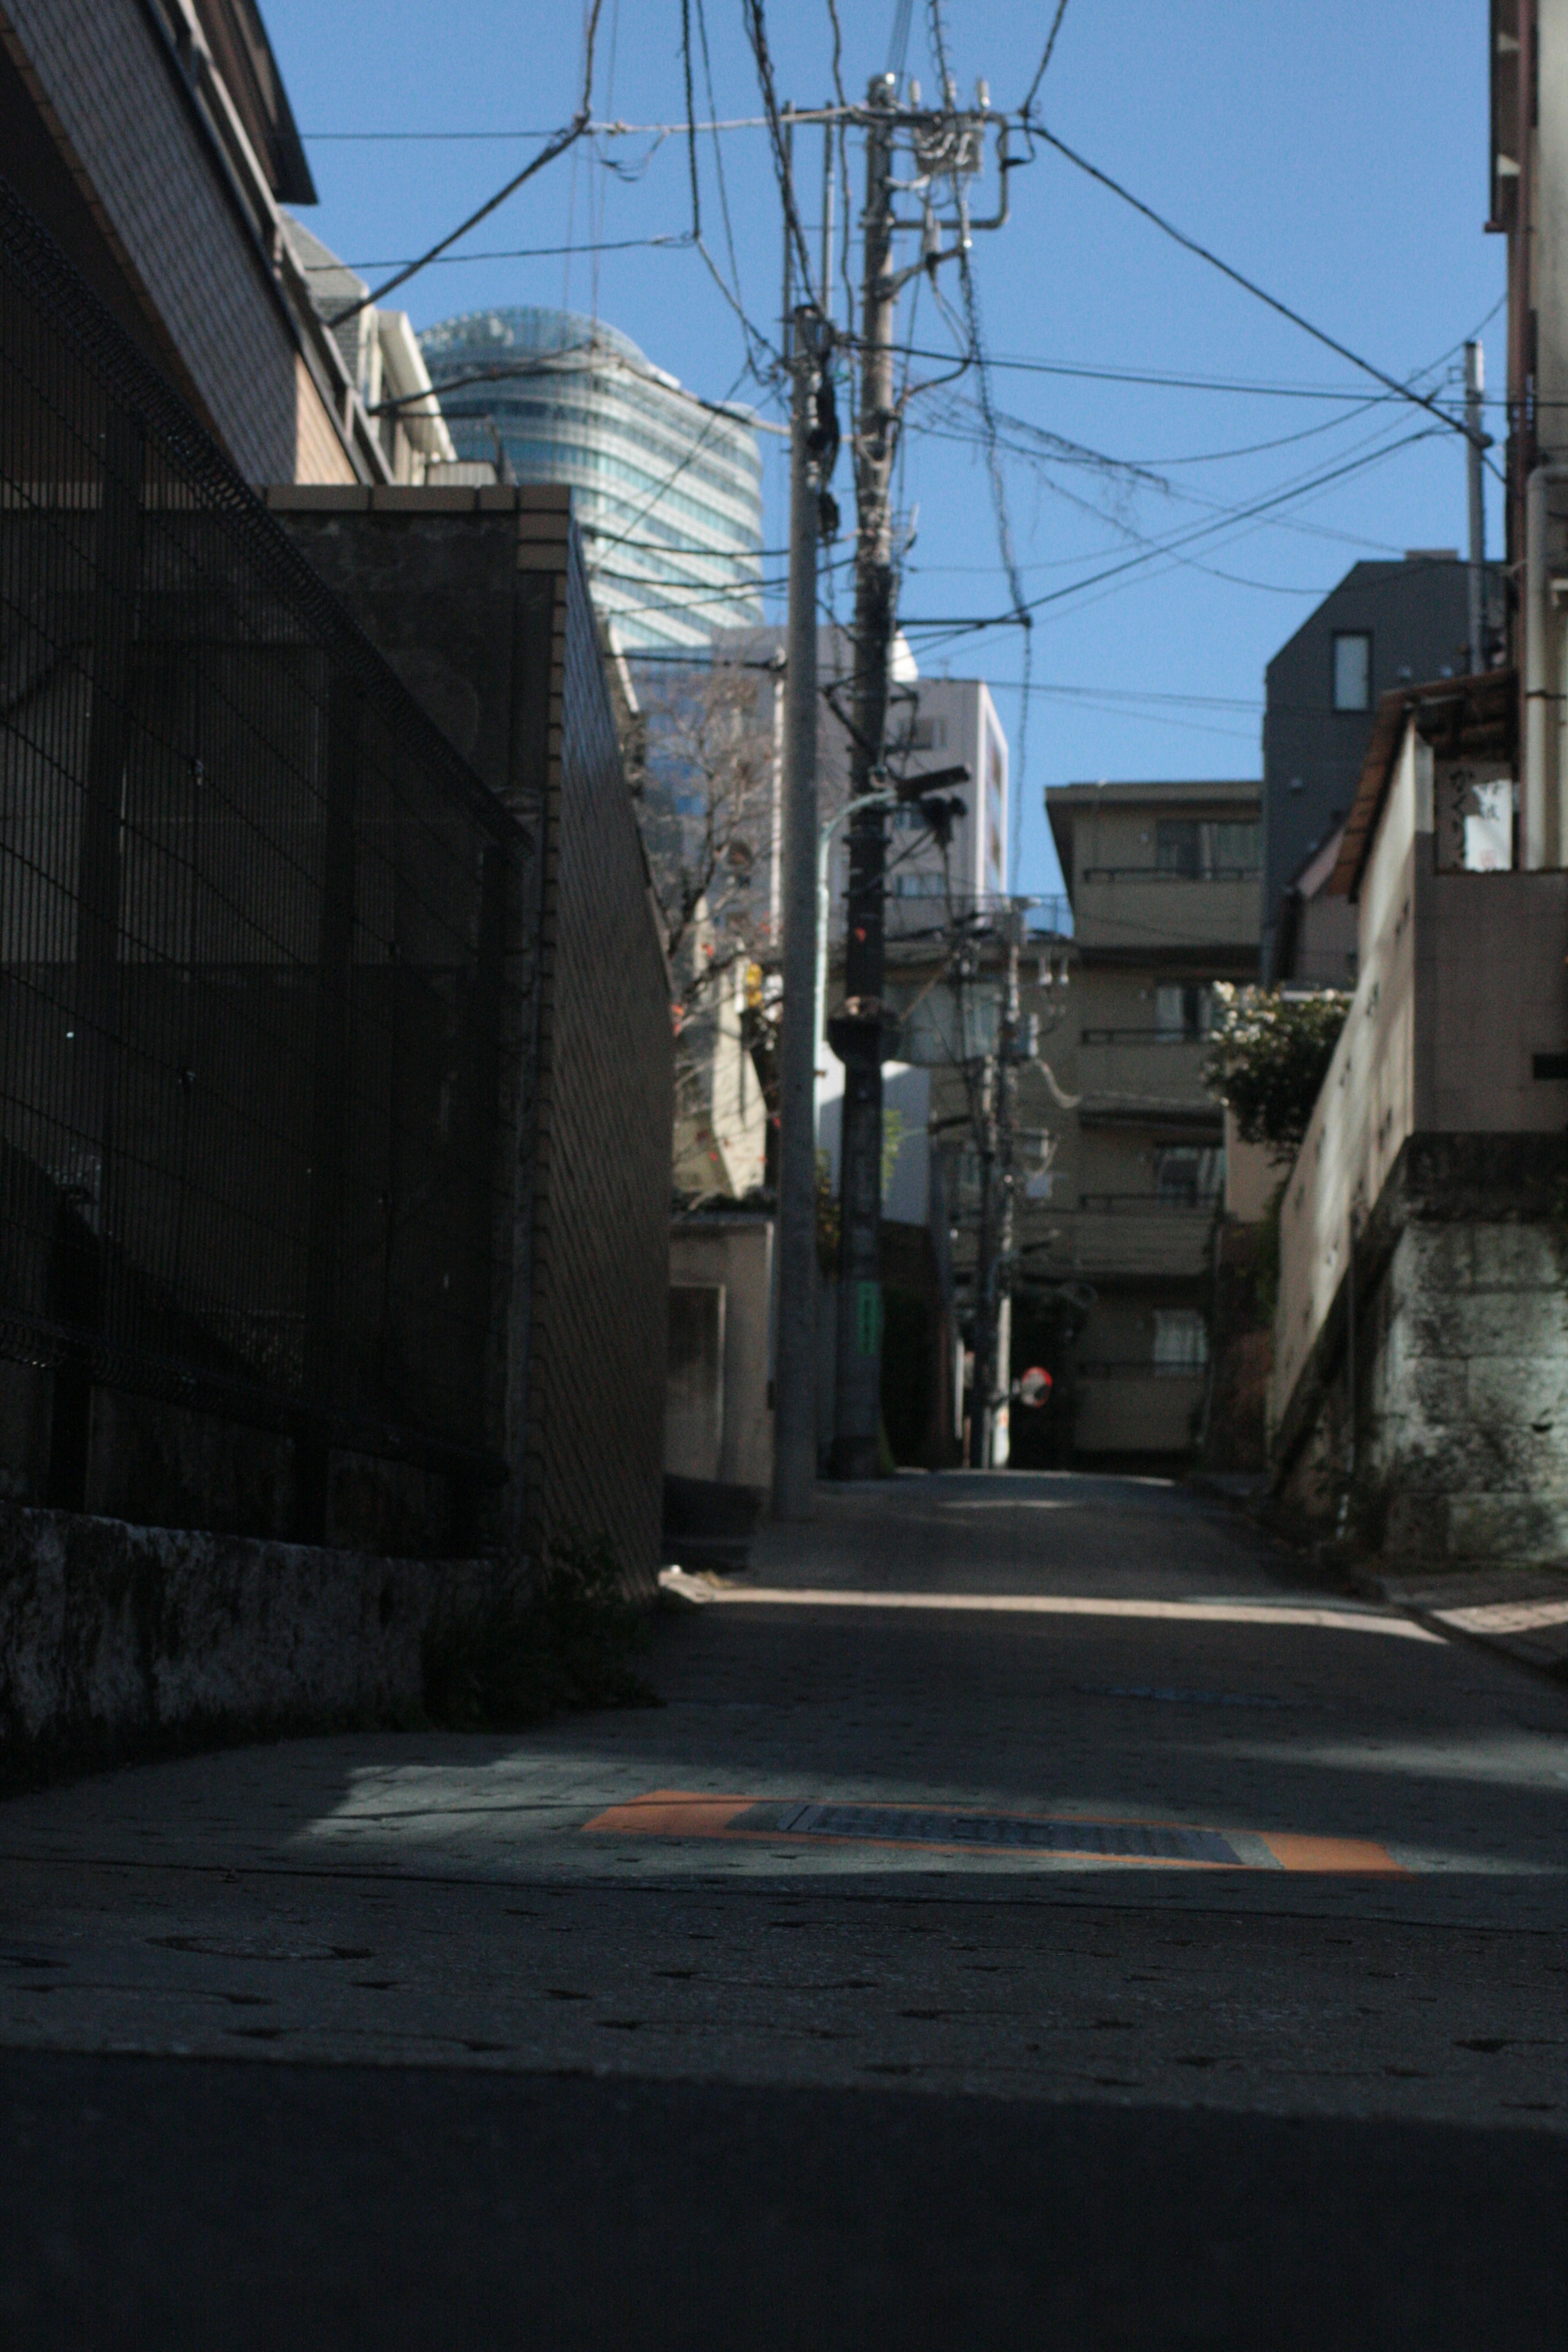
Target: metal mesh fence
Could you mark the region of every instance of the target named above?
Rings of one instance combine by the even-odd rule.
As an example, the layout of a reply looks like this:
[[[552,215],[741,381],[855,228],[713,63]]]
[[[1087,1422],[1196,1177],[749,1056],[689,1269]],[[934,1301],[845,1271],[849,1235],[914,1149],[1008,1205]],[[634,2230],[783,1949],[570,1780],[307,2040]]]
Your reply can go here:
[[[499,1271],[494,1242],[510,819],[420,711],[205,435],[0,182],[0,1355],[53,1368],[52,1498],[72,1498],[93,1383],[142,1391],[302,1438],[478,1474],[493,1472]]]

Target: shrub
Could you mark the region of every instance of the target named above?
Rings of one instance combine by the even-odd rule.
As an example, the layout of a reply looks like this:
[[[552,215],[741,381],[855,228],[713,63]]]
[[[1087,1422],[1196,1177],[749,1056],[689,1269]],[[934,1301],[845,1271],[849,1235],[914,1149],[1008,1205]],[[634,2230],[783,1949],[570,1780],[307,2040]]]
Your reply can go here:
[[[1327,989],[1286,996],[1278,992],[1221,983],[1215,990],[1220,1012],[1205,1062],[1205,1077],[1212,1091],[1232,1109],[1242,1141],[1268,1146],[1276,1163],[1288,1166],[1299,1153],[1351,1003],[1348,993]]]

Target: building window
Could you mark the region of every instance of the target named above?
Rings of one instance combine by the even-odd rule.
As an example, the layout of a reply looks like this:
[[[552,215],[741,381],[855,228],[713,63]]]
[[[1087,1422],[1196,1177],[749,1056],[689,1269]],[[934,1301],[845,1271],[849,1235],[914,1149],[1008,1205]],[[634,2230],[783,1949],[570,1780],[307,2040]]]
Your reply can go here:
[[[1155,1027],[1162,1040],[1196,1039],[1206,1034],[1211,1027],[1213,998],[1207,983],[1161,984],[1155,988]]]
[[[1257,872],[1260,865],[1260,824],[1256,821],[1162,819],[1156,824],[1156,871],[1192,879],[1230,878]]]
[[[1156,829],[1156,866],[1159,871],[1195,878],[1202,873],[1202,851],[1201,826],[1195,819],[1160,819]]]
[[[1372,698],[1372,638],[1369,632],[1337,633],[1333,638],[1333,708],[1336,711],[1357,712],[1370,709]]]
[[[1216,1202],[1224,1188],[1224,1150],[1181,1146],[1157,1150],[1154,1164],[1156,1199],[1162,1205],[1194,1209],[1209,1206]]]
[[[1203,1314],[1195,1309],[1156,1310],[1153,1316],[1153,1364],[1158,1372],[1179,1373],[1201,1370],[1208,1361],[1208,1335]]]

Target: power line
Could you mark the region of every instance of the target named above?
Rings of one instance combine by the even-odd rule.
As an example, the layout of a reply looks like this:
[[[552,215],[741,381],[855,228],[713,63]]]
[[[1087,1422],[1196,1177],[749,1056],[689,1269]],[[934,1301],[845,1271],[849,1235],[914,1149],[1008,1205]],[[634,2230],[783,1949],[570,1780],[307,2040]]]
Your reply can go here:
[[[1396,396],[1426,410],[1449,429],[1468,439],[1468,427],[1444,410],[1434,399],[1415,392],[1321,328],[1181,230],[1109,174],[1073,150],[1041,124],[1033,124],[1030,130],[1089,176],[1116,194],[1182,247],[1194,255],[1287,320],[1379,383]]]
[[[745,23],[768,121],[776,173],[786,225],[786,233],[796,249],[801,273],[801,283],[808,299],[812,299],[812,275],[809,251],[795,203],[792,173],[777,106],[771,55],[768,45],[763,0],[744,0]]]
[[[1058,5],[1040,62],[1020,110],[1020,118],[1028,130],[1034,101],[1049,66],[1068,0],[1058,0]]]
[[[1368,404],[1368,395],[1360,388],[1308,385],[1184,374],[1165,372],[991,355],[988,363],[993,371],[1063,377],[1091,382],[1121,383],[1142,387],[1214,392],[1223,394],[1342,402]],[[940,362],[951,355],[910,346],[912,356]],[[1373,395],[1373,402],[1392,395]],[[1406,396],[1402,387],[1397,389],[1401,399]]]
[[[1034,612],[1146,565],[1163,555],[1176,556],[1184,548],[1232,525],[1251,520],[1289,500],[1329,486],[1431,436],[1428,427],[1361,456],[1171,540],[1152,544],[1146,551],[1079,581],[1030,600],[1027,609]],[[1018,615],[1009,613],[989,616],[941,616],[902,617],[900,625],[903,629],[931,628],[965,632],[1017,625]]]
[[[443,254],[413,266],[457,266],[503,259],[558,257],[567,253],[594,253],[649,248],[670,250],[688,249],[698,241],[690,233],[682,231],[622,240],[600,241],[588,244],[555,245],[525,248],[489,249],[461,255]],[[304,266],[306,274],[328,274],[335,268],[345,267],[355,271],[410,267],[405,258],[380,259]]]
[[[505,202],[515,191],[578,142],[590,126],[595,37],[603,0],[591,0],[584,33],[584,74],[581,105],[572,122],[556,132],[527,165],[460,224],[420,257],[334,319],[334,328],[374,305],[441,256],[450,247]]]

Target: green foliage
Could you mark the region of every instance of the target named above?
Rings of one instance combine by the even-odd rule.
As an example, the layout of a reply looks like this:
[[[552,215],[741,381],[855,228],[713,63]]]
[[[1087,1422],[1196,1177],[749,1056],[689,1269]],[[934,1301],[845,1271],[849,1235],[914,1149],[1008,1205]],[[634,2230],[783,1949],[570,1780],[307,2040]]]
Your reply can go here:
[[[454,1617],[435,1628],[426,1641],[423,1663],[426,1708],[434,1722],[459,1730],[510,1729],[540,1723],[561,1711],[658,1704],[657,1694],[629,1662],[647,1641],[644,1612],[626,1597],[618,1561],[603,1536],[563,1540],[553,1545],[532,1583],[502,1588],[481,1612]]]
[[[1289,1165],[1298,1154],[1351,1003],[1348,993],[1326,989],[1286,997],[1278,992],[1221,983],[1214,989],[1219,1015],[1205,1062],[1205,1083],[1233,1111],[1241,1139],[1267,1146],[1277,1164]]]

